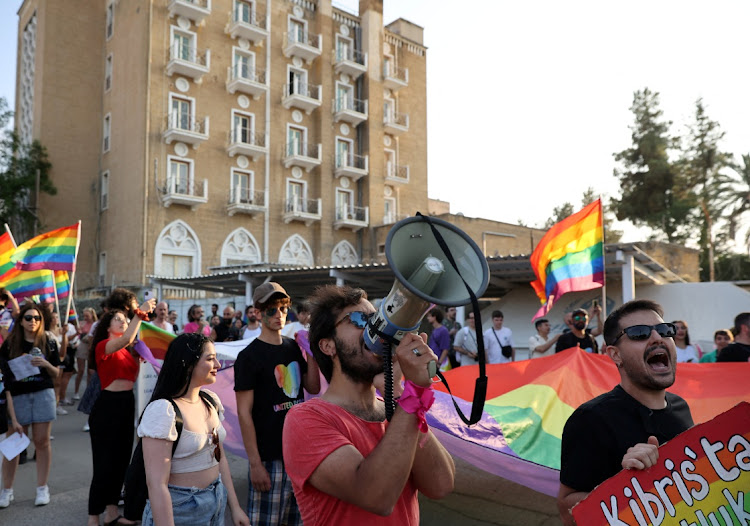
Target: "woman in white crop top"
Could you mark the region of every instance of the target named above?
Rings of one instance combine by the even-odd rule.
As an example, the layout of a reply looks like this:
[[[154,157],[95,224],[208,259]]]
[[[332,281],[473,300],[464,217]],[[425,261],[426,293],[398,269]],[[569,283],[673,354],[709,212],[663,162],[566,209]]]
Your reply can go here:
[[[228,502],[235,526],[249,526],[249,521],[236,496],[228,464],[224,454],[222,442],[226,434],[222,424],[224,409],[216,394],[206,391],[213,400],[216,409],[200,398],[200,387],[214,383],[220,366],[213,343],[209,338],[198,333],[179,335],[170,343],[149,404],[143,414],[138,430],[142,443],[149,497],[142,518],[142,526],[224,525],[224,511]],[[174,409],[169,399],[176,401],[183,420],[183,428],[173,456],[173,443],[177,438]]]

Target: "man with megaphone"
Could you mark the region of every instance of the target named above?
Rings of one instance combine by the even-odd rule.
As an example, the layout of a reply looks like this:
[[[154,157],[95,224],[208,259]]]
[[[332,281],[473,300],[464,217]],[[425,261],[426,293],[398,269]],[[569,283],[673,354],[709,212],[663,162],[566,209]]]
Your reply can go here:
[[[419,525],[418,491],[430,498],[443,498],[453,490],[455,469],[452,458],[429,430],[424,417],[434,398],[428,364],[437,360],[435,353],[427,346],[425,335],[404,334],[393,353],[406,381],[391,421],[387,422],[384,400],[377,396],[374,380],[383,370],[383,357],[365,347],[364,333],[368,320],[377,312],[362,289],[329,285],[317,289],[309,300],[311,308],[310,348],[330,386],[322,396],[292,408],[286,418],[283,436],[283,453],[286,469],[292,483],[304,524],[308,526],[335,524],[402,525]]]

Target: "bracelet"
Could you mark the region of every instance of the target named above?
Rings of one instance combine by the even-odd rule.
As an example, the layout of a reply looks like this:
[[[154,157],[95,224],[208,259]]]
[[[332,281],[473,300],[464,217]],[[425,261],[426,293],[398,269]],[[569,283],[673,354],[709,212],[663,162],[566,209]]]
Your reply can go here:
[[[404,383],[404,390],[401,397],[398,399],[398,403],[405,412],[417,415],[417,422],[419,430],[423,433],[427,433],[429,429],[428,425],[425,419],[425,415],[432,405],[434,401],[434,392],[431,387],[422,387],[418,386],[409,380]]]
[[[144,311],[143,311],[138,308],[137,307],[134,311],[135,315],[139,317],[142,321],[148,321],[149,319],[149,314]]]

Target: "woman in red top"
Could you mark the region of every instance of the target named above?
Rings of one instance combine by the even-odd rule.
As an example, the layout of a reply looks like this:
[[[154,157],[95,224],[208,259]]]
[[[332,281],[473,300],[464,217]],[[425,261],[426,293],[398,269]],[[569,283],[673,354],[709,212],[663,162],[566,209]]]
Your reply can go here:
[[[88,514],[88,526],[99,526],[99,514],[105,512],[104,525],[133,524],[118,515],[118,500],[131,454],[134,434],[135,402],[133,387],[138,374],[140,363],[137,356],[131,349],[139,330],[141,321],[154,309],[155,299],[150,299],[134,310],[136,315],[130,321],[122,310],[115,309],[105,314],[101,319],[95,331],[92,343],[95,350],[96,365],[102,388],[101,394],[94,405],[89,418],[93,463],[93,475],[89,493]]]

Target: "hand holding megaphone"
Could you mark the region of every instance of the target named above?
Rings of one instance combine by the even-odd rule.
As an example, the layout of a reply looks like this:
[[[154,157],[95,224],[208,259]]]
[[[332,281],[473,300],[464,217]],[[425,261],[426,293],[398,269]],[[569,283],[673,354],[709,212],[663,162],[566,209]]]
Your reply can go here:
[[[427,335],[423,333],[419,335],[411,333],[406,333],[396,349],[395,353],[404,378],[421,387],[428,387],[432,385],[432,379],[435,375],[437,370],[437,362],[438,358],[426,343]]]

